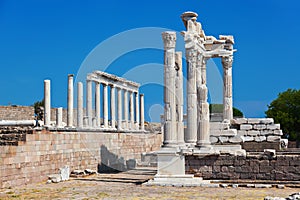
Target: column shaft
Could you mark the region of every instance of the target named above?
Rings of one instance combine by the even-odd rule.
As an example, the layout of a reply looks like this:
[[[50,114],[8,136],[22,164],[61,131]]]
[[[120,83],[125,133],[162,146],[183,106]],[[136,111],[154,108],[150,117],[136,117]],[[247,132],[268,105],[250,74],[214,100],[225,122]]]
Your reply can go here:
[[[63,109],[64,108],[61,107],[57,108],[56,113],[56,126],[59,128],[63,127],[62,126],[62,119]]]
[[[138,92],[135,92],[135,112],[136,120],[136,124],[135,126],[136,130],[139,130],[140,117],[139,104],[139,96]]]
[[[117,98],[118,104],[118,129],[119,131],[122,130],[122,109],[123,111],[122,104],[122,90],[121,88],[117,88],[117,92],[118,96]]]
[[[92,118],[93,114],[91,113],[93,113],[92,108],[92,81],[88,80],[87,79],[86,85],[87,83],[86,89],[87,87],[86,96],[86,110],[87,120],[88,118],[87,122],[87,126],[92,127]]]
[[[73,93],[74,95],[73,86],[73,74],[69,74],[71,75],[68,75],[68,96],[67,113],[67,125],[68,127],[72,127],[73,125],[73,106],[74,100]]]
[[[116,119],[115,114],[116,114],[115,107],[116,106],[115,103],[115,86],[113,85],[111,85],[111,94],[110,99],[111,97],[110,101],[111,99],[111,105],[110,103],[111,107],[111,127],[114,128],[115,128],[116,125],[115,124]]]
[[[130,129],[133,130],[134,128],[134,102],[133,91],[130,91]]]
[[[223,72],[223,79],[224,83],[223,92],[223,117],[224,121],[229,122],[230,122],[231,119],[233,119],[233,110],[232,91],[232,64],[233,60],[232,56],[227,56],[229,57],[224,57],[222,58]]]
[[[46,126],[50,126],[51,114],[51,95],[50,80],[44,80],[44,125]]]
[[[104,123],[104,128],[108,128],[108,88],[107,84],[103,84],[103,107]]]
[[[177,126],[177,141],[178,145],[184,145],[184,132],[183,113],[183,82],[182,63],[182,52],[176,52],[175,55],[175,61],[177,74],[176,75],[176,84],[175,82],[176,88],[176,110],[177,118],[176,116]]]
[[[141,130],[143,131],[145,130],[144,123],[145,122],[144,117],[144,94],[140,94],[140,116]]]
[[[124,122],[125,120],[124,124],[125,123],[123,128],[127,130],[128,130],[128,91],[126,90],[124,90]]]
[[[101,122],[100,119],[101,121],[100,114],[101,113],[100,106],[100,84],[101,83],[97,82],[95,84],[95,112],[96,122],[96,126],[99,127],[101,126]]]
[[[164,43],[164,105],[165,103],[164,110],[165,123],[164,126],[164,137],[163,146],[173,146],[177,145],[177,137],[176,114],[176,100],[175,79],[176,75],[175,62],[175,52],[176,36],[176,32],[162,32],[162,36]]]
[[[84,127],[83,126],[83,86],[82,82],[78,82],[77,85],[77,126],[80,128]]]

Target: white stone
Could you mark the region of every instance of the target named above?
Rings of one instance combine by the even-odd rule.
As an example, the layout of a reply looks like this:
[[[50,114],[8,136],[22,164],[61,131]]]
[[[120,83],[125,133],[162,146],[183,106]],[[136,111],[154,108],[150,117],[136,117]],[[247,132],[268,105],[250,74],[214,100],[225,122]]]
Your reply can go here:
[[[263,136],[269,135],[273,135],[274,133],[274,131],[270,130],[261,130],[260,133],[260,135],[265,135]]]
[[[232,120],[232,124],[247,124],[248,123],[248,119],[246,118],[237,118]]]
[[[268,124],[267,127],[267,129],[274,130],[279,130],[280,128],[280,124]]]
[[[249,136],[256,136],[260,135],[260,131],[253,130],[249,130],[248,133]]]
[[[64,108],[61,107],[57,108],[56,113],[56,126],[59,128],[64,127],[62,125],[62,121],[63,109]]]
[[[230,124],[229,123],[217,122],[210,122],[210,131],[215,130],[228,130],[230,128]]]
[[[69,166],[65,166],[61,168],[60,167],[60,172],[61,180],[64,181],[69,180],[70,174],[70,170]]]
[[[244,136],[244,142],[247,142],[254,141],[254,137],[250,136]]]
[[[281,138],[280,136],[268,136],[267,139],[268,142],[279,142]]]
[[[254,139],[256,142],[260,142],[265,141],[267,140],[266,136],[258,136],[254,137]]]
[[[229,142],[232,143],[239,143],[244,142],[244,137],[240,136],[237,136],[233,137],[229,137]]]
[[[229,141],[229,138],[227,137],[222,137],[224,136],[220,137],[219,138],[220,143],[225,143]]]
[[[59,174],[52,174],[48,176],[48,179],[52,181],[53,183],[57,183],[61,182],[61,175]]]
[[[259,130],[263,130],[267,128],[267,126],[263,124],[255,124],[253,127],[254,129]]]
[[[255,184],[255,188],[272,188],[272,185],[268,184]]]
[[[248,131],[244,130],[238,130],[237,133],[237,135],[244,136],[248,135]]]
[[[248,118],[248,123],[251,124],[260,124],[261,120],[260,118]]]
[[[240,126],[240,130],[250,130],[254,127],[252,125],[248,124],[241,124]]]
[[[210,133],[210,135],[215,136],[236,136],[237,134],[237,130],[235,129],[230,129],[228,130],[212,130]]]
[[[210,141],[213,145],[214,144],[218,142],[218,138],[213,136],[210,136]]]
[[[283,135],[283,134],[282,130],[274,130],[274,135]]]

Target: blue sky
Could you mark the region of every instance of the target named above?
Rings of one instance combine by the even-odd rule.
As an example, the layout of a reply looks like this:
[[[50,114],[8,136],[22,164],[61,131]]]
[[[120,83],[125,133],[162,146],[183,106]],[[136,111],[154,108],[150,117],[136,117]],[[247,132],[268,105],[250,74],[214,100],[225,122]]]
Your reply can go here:
[[[170,29],[180,32],[185,29],[179,15],[186,11],[191,10],[199,14],[198,18],[207,35],[232,34],[235,38],[235,47],[238,51],[234,54],[233,80],[234,105],[243,111],[247,117],[263,117],[268,104],[277,97],[278,93],[290,88],[299,89],[299,68],[300,24],[300,2],[296,0],[281,1],[277,0],[263,1],[259,0],[243,1],[236,0],[216,1],[203,0],[193,1],[187,0],[143,1],[86,1],[30,0],[26,1],[0,0],[0,105],[16,104],[21,105],[30,105],[34,102],[43,98],[43,80],[49,78],[52,82],[52,107],[66,106],[67,75],[71,73],[77,75],[89,55],[103,43],[116,35],[136,28],[151,27]],[[162,78],[159,68],[163,62],[163,56],[161,36],[156,30],[138,34],[108,47],[104,54],[96,56],[100,63],[92,63],[96,69],[107,55],[116,52],[132,42],[139,43],[139,38],[151,43],[153,37],[159,41],[153,49],[145,46],[118,56],[107,66],[100,66],[107,71],[122,76],[129,77],[138,82],[144,78],[149,80],[158,78],[157,82],[142,84],[141,92],[145,94],[146,101],[147,121],[152,119],[151,112],[160,111],[163,99],[162,92],[162,87],[159,83]],[[132,76],[135,69],[144,75]],[[221,70],[220,61],[215,59],[216,67]],[[150,74],[152,67],[157,70]],[[216,88],[209,88],[210,92]]]

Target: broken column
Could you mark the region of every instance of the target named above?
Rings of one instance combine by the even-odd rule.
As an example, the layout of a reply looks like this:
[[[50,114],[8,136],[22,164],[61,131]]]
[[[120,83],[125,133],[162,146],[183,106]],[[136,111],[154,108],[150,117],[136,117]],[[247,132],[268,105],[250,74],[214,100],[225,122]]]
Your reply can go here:
[[[145,130],[144,123],[144,94],[140,94],[140,118],[141,128],[139,128],[143,131]]]
[[[77,85],[77,126],[80,128],[84,127],[83,126],[83,86],[82,82],[78,82]]]
[[[185,144],[184,139],[184,132],[183,113],[183,82],[182,63],[182,52],[177,52],[175,53],[176,79],[175,83],[176,89],[176,109],[177,133],[177,144],[181,146]]]
[[[44,125],[46,126],[50,126],[51,114],[51,95],[50,80],[44,80]]]
[[[56,127],[60,128],[64,127],[62,125],[62,121],[63,109],[64,108],[61,107],[57,108],[56,113]]]
[[[232,70],[233,56],[224,56],[226,57],[222,57],[223,73],[224,88],[223,89],[223,117],[224,121],[229,122],[230,122],[231,119],[233,119],[233,111],[232,92]]]
[[[111,113],[110,111],[111,117],[111,128],[113,128],[114,130],[115,126],[115,120],[116,122],[115,113],[115,86],[113,85],[111,85],[111,88],[110,93],[111,91],[110,99],[111,105],[110,103],[111,107]]]
[[[72,127],[73,125],[73,102],[74,104],[73,96],[74,92],[73,91],[73,76],[74,76],[73,74],[69,74],[68,77],[68,95],[67,99],[68,97],[67,112],[67,125],[68,127]]]
[[[164,138],[163,145],[166,147],[171,146],[175,146],[177,143],[177,137],[176,114],[176,99],[175,78],[176,74],[175,63],[175,54],[176,36],[176,32],[162,32],[162,36],[164,44],[164,114],[165,118],[164,129]]]

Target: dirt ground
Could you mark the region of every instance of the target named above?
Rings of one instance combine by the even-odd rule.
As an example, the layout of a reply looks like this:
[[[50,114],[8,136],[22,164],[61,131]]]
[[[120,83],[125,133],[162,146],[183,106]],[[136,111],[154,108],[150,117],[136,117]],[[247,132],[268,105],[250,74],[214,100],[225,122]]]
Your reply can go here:
[[[142,184],[154,176],[155,172],[153,169],[145,168],[121,173],[111,174],[102,174],[94,175],[83,178],[72,178],[68,181],[64,182],[47,184],[46,183],[32,184],[20,187],[5,189],[0,189],[0,199],[38,199],[42,200],[51,199],[131,199],[169,199],[167,200],[176,199],[263,199],[267,196],[271,196],[286,197],[293,193],[299,192],[300,188],[288,188],[282,189],[272,188],[268,189],[250,188],[213,188],[191,187],[172,187],[150,186],[146,186]]]

